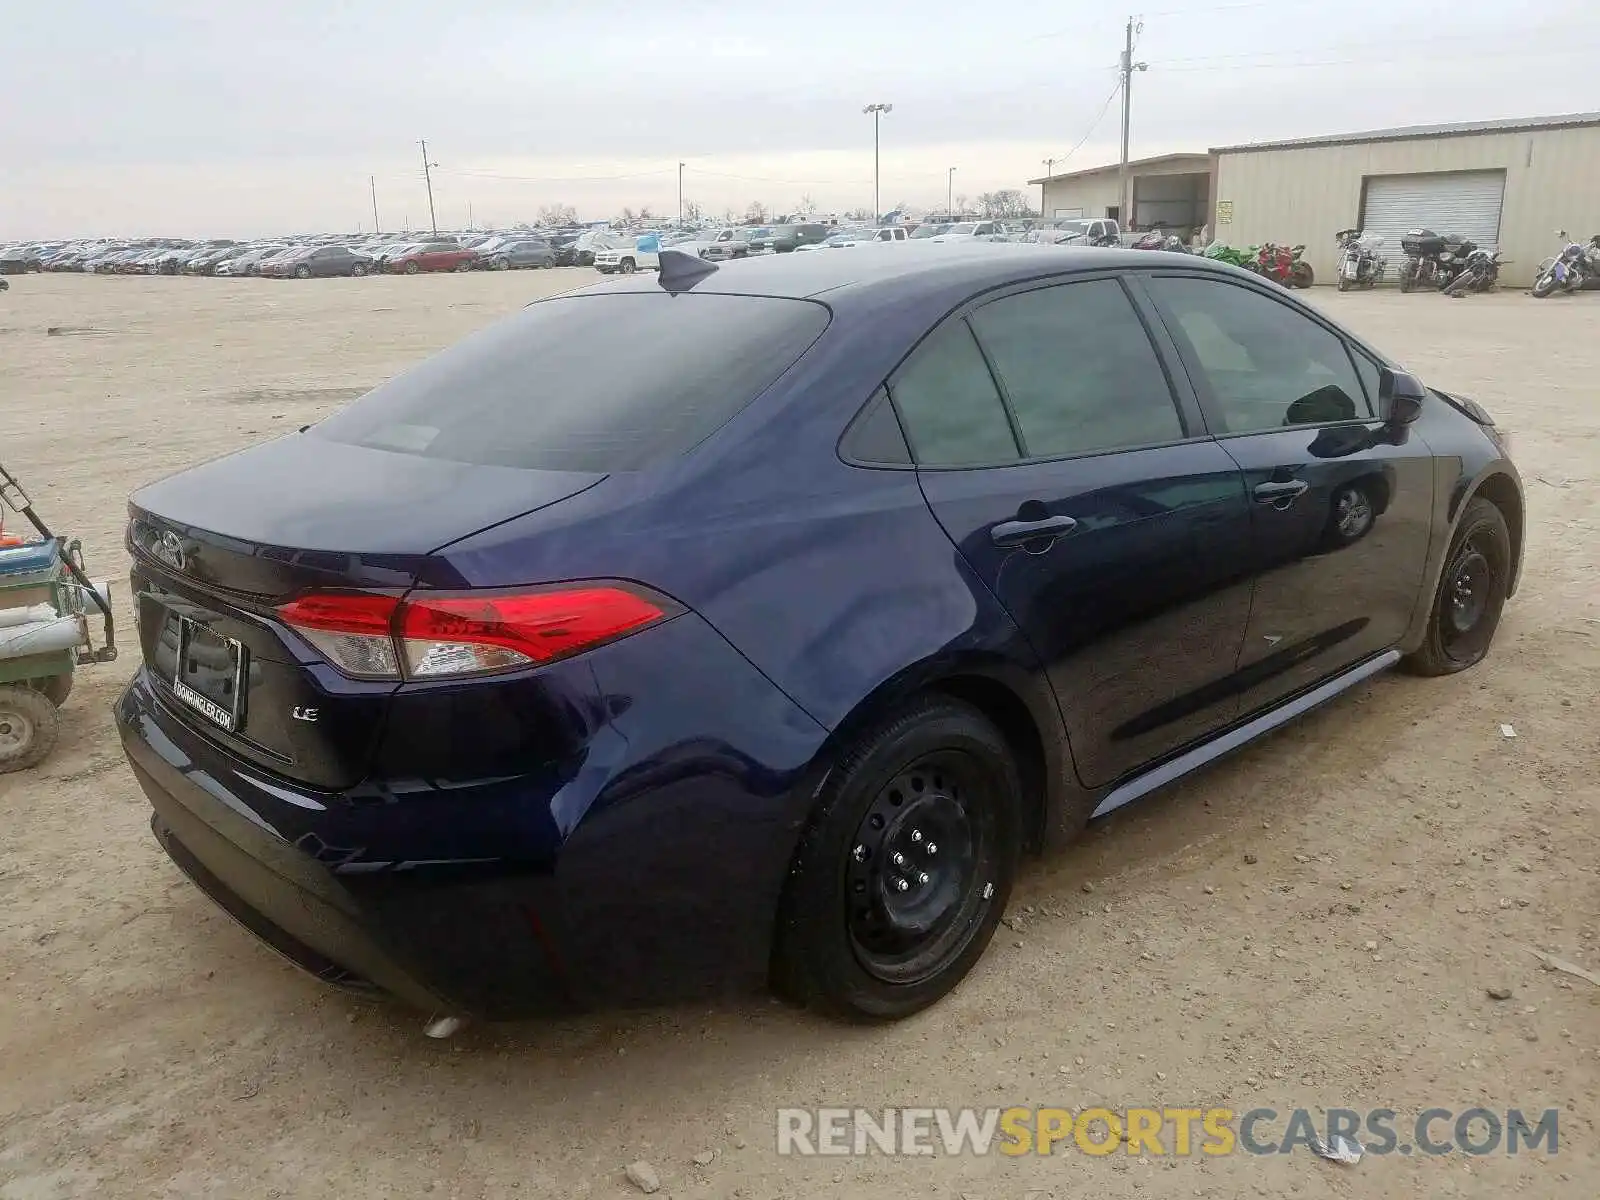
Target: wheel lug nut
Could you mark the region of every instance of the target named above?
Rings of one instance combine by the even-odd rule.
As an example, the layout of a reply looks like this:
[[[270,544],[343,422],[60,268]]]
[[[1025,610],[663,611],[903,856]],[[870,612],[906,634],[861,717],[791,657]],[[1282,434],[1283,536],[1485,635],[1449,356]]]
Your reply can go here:
[[[857,845],[852,852],[853,859],[857,862],[864,862],[867,857],[867,848],[863,845]]]
[[[903,893],[909,890],[910,886],[909,882],[903,878],[898,878],[895,883],[895,887],[897,891]]]
[[[917,877],[919,885],[924,885],[928,884],[930,877],[927,872],[919,872],[918,877]]]
[[[910,837],[913,842],[921,842],[923,836],[920,830],[916,829],[912,829]]]
[[[932,842],[928,842],[926,846],[926,854],[930,856],[935,856],[937,853],[937,845]]]
[[[904,866],[906,862],[904,855],[897,851],[892,854],[891,861],[895,866],[900,867]]]

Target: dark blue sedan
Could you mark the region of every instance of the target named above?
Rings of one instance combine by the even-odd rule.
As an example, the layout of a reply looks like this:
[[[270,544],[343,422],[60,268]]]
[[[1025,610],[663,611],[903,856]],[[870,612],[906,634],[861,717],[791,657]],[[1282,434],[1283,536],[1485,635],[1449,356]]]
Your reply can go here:
[[[1395,664],[1442,675],[1482,660],[1519,575],[1523,488],[1492,419],[1473,401],[1433,389],[1272,282],[1196,258],[989,244],[886,247],[716,265],[666,250],[660,273],[545,300],[427,361],[317,425],[148,486],[133,496],[128,536],[144,661],[116,711],[127,754],[154,807],[154,834],[189,878],[260,938],[327,982],[386,992],[433,1012],[494,1017],[762,986],[854,1016],[898,1018],[932,1003],[965,976],[994,934],[1024,854],[1062,844],[1095,817],[1172,781]]]

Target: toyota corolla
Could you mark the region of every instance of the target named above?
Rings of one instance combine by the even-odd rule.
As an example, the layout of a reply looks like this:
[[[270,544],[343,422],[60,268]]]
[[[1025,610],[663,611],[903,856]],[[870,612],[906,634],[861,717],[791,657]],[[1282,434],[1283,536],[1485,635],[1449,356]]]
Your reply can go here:
[[[1499,429],[1476,402],[1433,388],[1284,289],[1218,263],[1128,252],[986,245],[876,248],[717,265],[668,250],[656,275],[542,300],[394,379],[319,424],[147,486],[132,497],[128,535],[144,660],[116,713],[160,843],[191,880],[258,937],[325,981],[390,994],[434,1012],[495,1017],[767,987],[851,1016],[901,1017],[934,1002],[968,973],[992,937],[1024,855],[1061,845],[1090,822],[1397,665],[1432,676],[1469,668],[1485,656],[1522,561],[1523,490]]]

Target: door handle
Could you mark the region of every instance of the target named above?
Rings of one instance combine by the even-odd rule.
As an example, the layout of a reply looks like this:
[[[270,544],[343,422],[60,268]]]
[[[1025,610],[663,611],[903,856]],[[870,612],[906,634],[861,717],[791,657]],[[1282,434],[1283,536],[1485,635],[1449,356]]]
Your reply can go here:
[[[992,527],[990,536],[993,544],[999,547],[1013,547],[1044,538],[1054,539],[1073,532],[1078,524],[1071,516],[1058,515],[1034,520],[1017,520],[1000,523]]]
[[[1301,479],[1288,481],[1270,481],[1261,483],[1254,488],[1252,494],[1256,501],[1265,504],[1273,504],[1283,502],[1292,502],[1309,490],[1310,485]]]

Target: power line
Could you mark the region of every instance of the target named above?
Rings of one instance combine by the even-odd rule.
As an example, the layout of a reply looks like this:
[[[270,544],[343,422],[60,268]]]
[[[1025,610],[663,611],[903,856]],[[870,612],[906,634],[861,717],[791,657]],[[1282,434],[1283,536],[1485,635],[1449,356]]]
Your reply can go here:
[[[1165,68],[1177,65],[1272,59],[1281,59],[1291,55],[1355,52],[1366,50],[1391,50],[1395,44],[1392,39],[1386,41],[1297,46],[1294,50],[1266,50],[1151,60],[1151,66]],[[1519,30],[1512,38],[1523,38],[1535,34],[1560,33],[1568,45],[1583,41],[1589,35],[1586,31],[1552,25]],[[1481,32],[1469,34],[1442,34],[1429,36],[1429,43],[1488,40],[1503,46],[1509,36],[1501,33]]]
[[[1237,71],[1256,70],[1295,70],[1354,65],[1381,65],[1418,64],[1416,54],[1409,54],[1403,57],[1377,58],[1365,56],[1316,61],[1300,61],[1245,63],[1225,66],[1182,66],[1162,68],[1161,74],[1204,72],[1221,75]],[[1477,56],[1454,56],[1449,60],[1452,65],[1464,63],[1489,64],[1498,62],[1571,56],[1593,57],[1592,48],[1574,46],[1560,49],[1497,52],[1492,52]]]
[[[1058,164],[1066,162],[1082,147],[1093,134],[1105,116],[1111,103],[1117,97],[1122,85],[1120,75],[1119,79],[1105,99],[1097,114],[1085,133],[1073,147],[1064,155],[1055,156],[1053,161]]]

